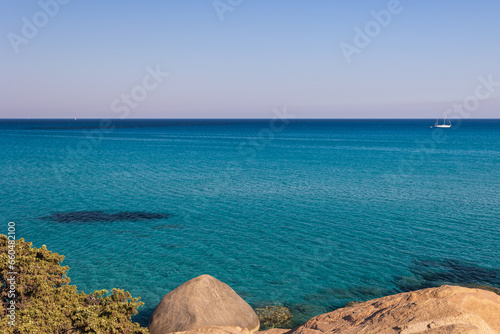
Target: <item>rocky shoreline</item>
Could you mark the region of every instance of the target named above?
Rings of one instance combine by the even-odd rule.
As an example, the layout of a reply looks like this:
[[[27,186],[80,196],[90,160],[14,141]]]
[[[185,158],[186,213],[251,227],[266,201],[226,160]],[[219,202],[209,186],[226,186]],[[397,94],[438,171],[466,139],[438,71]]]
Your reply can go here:
[[[282,329],[276,328],[258,332],[260,328],[259,318],[256,313],[231,287],[209,275],[202,275],[187,282],[165,295],[151,316],[148,327],[151,334],[182,333],[197,333],[248,334],[252,333],[275,334],[315,334],[330,333],[353,334],[383,334],[387,333],[414,334],[420,333],[443,334],[453,333],[464,334],[500,334],[500,296],[493,292],[481,289],[445,285],[438,287],[397,294],[356,304],[314,317],[301,326],[291,329]]]

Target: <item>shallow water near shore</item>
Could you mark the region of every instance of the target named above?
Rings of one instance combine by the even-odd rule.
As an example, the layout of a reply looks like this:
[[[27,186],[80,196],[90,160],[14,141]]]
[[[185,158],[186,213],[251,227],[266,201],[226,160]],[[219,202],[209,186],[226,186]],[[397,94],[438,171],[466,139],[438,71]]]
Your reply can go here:
[[[73,284],[87,293],[97,289],[122,288],[141,298],[145,305],[135,319],[145,326],[149,316],[164,294],[188,280],[202,274],[209,274],[228,284],[253,306],[276,304],[289,306],[299,322],[342,306],[352,300],[367,300],[389,294],[446,283],[500,285],[500,120],[465,120],[451,129],[431,129],[431,120],[294,120],[287,124],[273,124],[267,120],[240,121],[236,120],[198,121],[133,120],[113,121],[110,127],[99,126],[99,120],[46,120],[0,121],[0,164],[2,205],[0,211],[5,223],[2,233],[6,233],[8,220],[16,223],[16,236],[64,255]]]

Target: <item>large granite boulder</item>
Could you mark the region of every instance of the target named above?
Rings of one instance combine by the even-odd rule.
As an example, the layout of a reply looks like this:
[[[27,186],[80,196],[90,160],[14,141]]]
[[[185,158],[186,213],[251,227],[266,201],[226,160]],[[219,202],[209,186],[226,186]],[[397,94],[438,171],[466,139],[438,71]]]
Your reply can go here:
[[[176,332],[171,334],[253,334],[246,328],[244,328],[232,326],[209,326],[207,327],[203,327],[196,329],[180,332]]]
[[[209,275],[202,275],[187,282],[165,295],[154,311],[149,321],[149,330],[151,334],[162,334],[185,331],[196,330],[203,327],[224,326],[240,327],[251,332],[259,330],[259,319],[251,307],[230,287],[226,284]]]
[[[305,324],[288,333],[297,334],[312,334],[331,333],[354,334],[360,333],[367,334],[416,334],[420,333],[433,334],[500,334],[500,296],[490,291],[453,286],[442,286],[438,288],[432,288],[394,295],[373,300],[338,310],[312,318]]]

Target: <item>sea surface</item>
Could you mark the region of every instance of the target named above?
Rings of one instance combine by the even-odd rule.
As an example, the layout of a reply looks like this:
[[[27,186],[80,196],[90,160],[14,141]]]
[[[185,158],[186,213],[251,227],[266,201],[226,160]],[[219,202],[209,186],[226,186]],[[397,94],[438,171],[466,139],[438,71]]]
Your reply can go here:
[[[398,292],[443,284],[476,284],[500,286],[500,120],[456,120],[452,129],[434,129],[432,120],[25,120],[0,120],[1,233],[7,234],[7,222],[15,221],[17,236],[64,255],[72,283],[87,293],[100,289],[122,288],[141,298],[145,305],[134,319],[147,326],[148,317],[165,294],[184,282],[201,274],[209,274],[228,284],[253,306],[284,305],[291,309],[297,323],[342,306],[351,300],[367,300]]]

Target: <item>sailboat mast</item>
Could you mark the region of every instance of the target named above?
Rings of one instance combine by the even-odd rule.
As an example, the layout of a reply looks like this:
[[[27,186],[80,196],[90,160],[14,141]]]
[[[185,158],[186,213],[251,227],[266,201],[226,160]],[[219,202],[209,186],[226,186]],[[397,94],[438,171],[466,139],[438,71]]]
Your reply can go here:
[[[436,119],[436,122],[435,127],[440,128],[450,128],[451,126],[451,120],[447,125],[446,121],[447,115],[446,111],[446,107],[444,108],[443,109],[443,123],[440,124],[439,121],[439,115]]]

